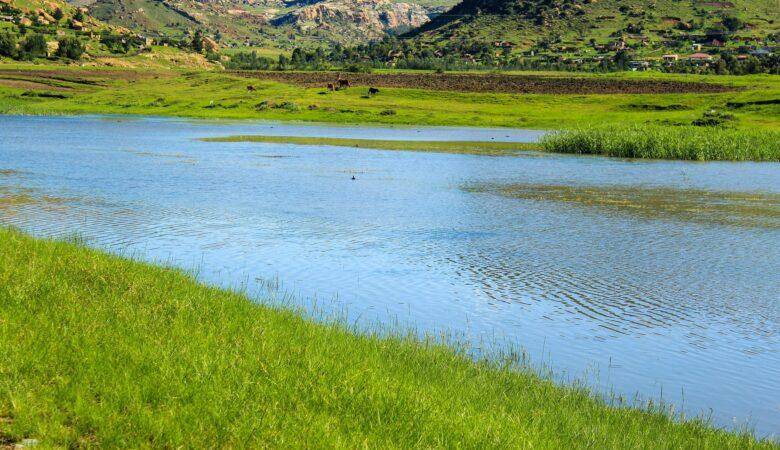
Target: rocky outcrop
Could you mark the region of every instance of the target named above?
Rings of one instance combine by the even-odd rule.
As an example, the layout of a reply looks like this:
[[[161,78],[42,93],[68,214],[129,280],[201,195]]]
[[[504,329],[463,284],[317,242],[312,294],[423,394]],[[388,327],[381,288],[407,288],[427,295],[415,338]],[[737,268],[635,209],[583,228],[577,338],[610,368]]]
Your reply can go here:
[[[274,25],[293,25],[302,30],[309,28],[331,29],[335,27],[352,26],[353,31],[373,38],[380,37],[389,31],[396,29],[417,27],[427,22],[429,18],[425,10],[417,4],[403,3],[393,3],[387,0],[328,0],[305,6],[273,20]]]

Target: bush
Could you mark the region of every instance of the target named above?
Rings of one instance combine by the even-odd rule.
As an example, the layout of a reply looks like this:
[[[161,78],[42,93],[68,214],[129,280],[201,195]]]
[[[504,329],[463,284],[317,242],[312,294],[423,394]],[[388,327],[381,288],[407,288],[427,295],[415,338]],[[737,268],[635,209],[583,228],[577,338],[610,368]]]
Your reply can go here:
[[[33,34],[25,39],[21,46],[21,51],[23,59],[32,59],[38,57],[44,57],[48,56],[48,47],[45,38],[39,34]]]
[[[85,50],[83,45],[77,38],[73,37],[63,37],[59,42],[59,46],[56,53],[56,56],[71,59],[80,59]]]
[[[274,65],[274,61],[269,58],[258,56],[256,52],[254,51],[250,53],[245,52],[234,54],[225,65],[226,68],[234,70],[268,70]]]
[[[16,57],[17,51],[17,40],[16,35],[7,32],[5,33],[0,33],[0,56],[12,57]]]
[[[345,68],[346,72],[355,73],[370,73],[372,72],[372,68],[364,65],[355,64],[352,64]]]

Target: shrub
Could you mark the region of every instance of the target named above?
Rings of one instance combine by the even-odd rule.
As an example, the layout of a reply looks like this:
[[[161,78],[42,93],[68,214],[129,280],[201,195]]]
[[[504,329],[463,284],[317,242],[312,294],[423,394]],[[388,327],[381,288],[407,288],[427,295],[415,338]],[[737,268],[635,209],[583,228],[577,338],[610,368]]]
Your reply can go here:
[[[83,45],[77,38],[73,37],[63,37],[59,42],[59,46],[56,53],[56,56],[71,59],[80,59],[85,50]]]
[[[7,32],[5,33],[0,33],[0,56],[16,57],[17,51],[17,40],[16,35]]]
[[[32,34],[25,39],[22,44],[21,49],[22,56],[26,59],[32,59],[38,57],[44,57],[48,56],[48,47],[45,38],[39,34]]]

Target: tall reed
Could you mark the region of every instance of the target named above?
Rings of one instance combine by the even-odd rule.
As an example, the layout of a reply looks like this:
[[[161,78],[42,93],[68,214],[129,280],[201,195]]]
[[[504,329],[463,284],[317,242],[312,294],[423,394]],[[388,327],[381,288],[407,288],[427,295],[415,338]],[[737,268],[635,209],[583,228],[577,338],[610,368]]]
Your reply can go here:
[[[588,154],[632,158],[673,159],[706,161],[715,160],[744,161],[780,161],[780,133],[772,131],[758,131],[712,127],[639,125],[631,126],[606,126],[572,129],[551,133],[542,138],[541,143],[546,151],[565,153]]]

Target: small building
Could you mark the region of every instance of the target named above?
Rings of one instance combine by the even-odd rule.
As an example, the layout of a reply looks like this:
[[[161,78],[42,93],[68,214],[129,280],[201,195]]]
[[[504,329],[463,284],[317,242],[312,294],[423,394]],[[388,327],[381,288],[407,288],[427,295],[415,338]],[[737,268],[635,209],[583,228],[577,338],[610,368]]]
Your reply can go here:
[[[702,49],[702,44],[698,43],[694,43],[691,47],[692,51],[696,52],[700,52]]]
[[[637,61],[630,61],[629,64],[629,68],[634,71],[642,71],[650,69],[651,65],[649,61],[639,60],[635,60]]]
[[[677,54],[667,54],[662,56],[662,60],[666,62],[675,62],[679,60],[679,55]]]
[[[687,58],[693,65],[702,66],[707,66],[713,60],[713,56],[706,53],[694,53]]]
[[[753,56],[760,57],[768,57],[773,56],[773,52],[768,48],[764,47],[766,48],[759,48],[755,50],[750,51],[749,54]]]

